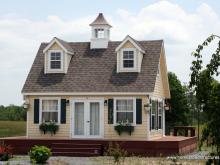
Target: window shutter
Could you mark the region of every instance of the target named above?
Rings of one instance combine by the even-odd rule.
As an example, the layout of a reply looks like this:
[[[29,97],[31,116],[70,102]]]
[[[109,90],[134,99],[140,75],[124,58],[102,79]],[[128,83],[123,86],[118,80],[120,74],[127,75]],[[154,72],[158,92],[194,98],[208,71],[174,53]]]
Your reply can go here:
[[[61,124],[65,124],[66,122],[66,99],[61,99],[61,113],[60,117],[61,115],[61,121],[60,119],[61,123]]]
[[[113,105],[114,107],[113,103],[113,99],[108,99],[108,124],[113,124]]]
[[[142,124],[142,99],[136,99],[136,124]]]
[[[151,106],[150,107],[150,111],[149,115],[150,121],[149,119],[150,124],[149,122],[150,130],[152,129],[152,125],[151,121],[152,119],[151,120],[152,113],[151,115],[152,111],[152,101],[149,97],[150,100],[149,101]]]
[[[159,125],[159,101],[157,99],[156,104],[157,102],[156,106],[157,104],[156,115],[156,128],[158,131]]]
[[[34,99],[34,124],[38,124],[39,122],[39,99]]]

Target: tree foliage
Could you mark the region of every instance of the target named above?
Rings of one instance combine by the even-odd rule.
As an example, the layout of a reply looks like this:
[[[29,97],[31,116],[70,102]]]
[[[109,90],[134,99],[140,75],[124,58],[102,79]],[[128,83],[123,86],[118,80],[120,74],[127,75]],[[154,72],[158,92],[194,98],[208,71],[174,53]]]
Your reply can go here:
[[[189,121],[187,115],[189,112],[189,107],[186,95],[186,88],[182,85],[180,81],[174,73],[170,72],[168,74],[169,85],[170,87],[171,98],[169,101],[170,106],[171,104],[171,108],[168,112],[167,110],[165,115],[166,119],[166,126],[169,130],[170,129],[174,126],[180,125],[184,125],[184,126],[189,124]],[[169,131],[168,129],[167,132]]]
[[[218,69],[220,65],[220,37],[216,35],[211,35],[200,45],[198,45],[198,47],[195,52],[191,53],[194,57],[196,59],[192,61],[191,72],[191,77],[190,86],[194,91],[196,94],[197,102],[199,107],[201,107],[204,112],[207,119],[206,125],[204,130],[203,131],[202,136],[201,143],[202,145],[203,141],[211,139],[211,145],[216,147],[216,151],[219,156],[220,154],[220,150],[219,152],[220,146],[220,108],[219,110],[220,104],[220,84],[216,81],[215,81],[213,77],[214,75],[218,76],[219,74]],[[203,62],[202,57],[202,50],[210,44],[214,39],[218,39],[218,42],[217,47],[212,55],[209,65],[208,63],[204,69],[202,66]]]
[[[26,110],[21,106],[12,105],[6,106],[1,105],[0,108],[0,120],[5,120],[18,121],[22,121],[26,120]]]

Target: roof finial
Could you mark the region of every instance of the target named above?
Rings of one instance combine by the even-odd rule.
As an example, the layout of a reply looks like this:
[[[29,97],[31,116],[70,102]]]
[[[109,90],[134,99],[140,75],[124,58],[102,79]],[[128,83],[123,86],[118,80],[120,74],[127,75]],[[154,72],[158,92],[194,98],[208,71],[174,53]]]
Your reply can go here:
[[[99,13],[99,14],[95,20],[90,24],[90,26],[97,25],[107,25],[111,27],[112,27],[106,20],[103,14],[104,13]]]

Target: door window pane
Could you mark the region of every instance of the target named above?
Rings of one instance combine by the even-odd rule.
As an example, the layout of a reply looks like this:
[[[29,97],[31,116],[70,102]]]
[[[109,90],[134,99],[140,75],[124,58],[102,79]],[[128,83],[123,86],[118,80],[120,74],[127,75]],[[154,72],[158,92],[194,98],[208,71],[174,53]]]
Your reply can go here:
[[[99,135],[100,133],[100,120],[99,115],[100,117],[100,110],[99,103],[92,102],[91,104],[90,102],[90,135]]]
[[[84,103],[77,102],[79,103],[75,103],[75,108],[74,123],[74,131],[75,135],[84,135]]]

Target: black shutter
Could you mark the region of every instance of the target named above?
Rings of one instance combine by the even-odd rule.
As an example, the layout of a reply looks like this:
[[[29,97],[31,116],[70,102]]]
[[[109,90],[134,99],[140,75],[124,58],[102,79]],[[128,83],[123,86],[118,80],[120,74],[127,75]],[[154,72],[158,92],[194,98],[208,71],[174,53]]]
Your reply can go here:
[[[142,124],[142,99],[136,99],[136,124]]]
[[[113,105],[114,107],[113,103],[113,99],[108,99],[108,124],[113,124]]]
[[[150,114],[149,112],[150,117],[149,115],[150,120],[148,121],[150,121],[149,125],[150,127],[150,131],[152,129],[152,125],[151,121],[152,119],[151,118],[152,114],[151,116],[152,110],[152,101],[149,97],[150,100],[149,101],[151,106],[150,107]]]
[[[158,116],[159,112],[159,101],[157,99],[156,104],[157,105],[156,112],[156,129],[158,130],[159,126],[159,122],[158,124],[159,120],[158,118],[160,117]]]
[[[61,124],[65,124],[66,122],[66,99],[61,99],[61,113],[60,117],[61,115],[61,121],[60,119],[61,123]]]
[[[38,124],[39,122],[39,99],[34,99],[34,124]]]

